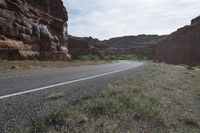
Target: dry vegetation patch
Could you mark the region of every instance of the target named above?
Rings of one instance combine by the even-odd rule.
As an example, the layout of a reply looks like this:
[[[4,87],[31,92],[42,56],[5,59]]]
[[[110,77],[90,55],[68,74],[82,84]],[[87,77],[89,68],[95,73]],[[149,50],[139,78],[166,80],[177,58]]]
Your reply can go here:
[[[122,81],[117,82],[114,86],[110,86],[98,96],[63,108],[52,112],[33,123],[31,127],[26,129],[27,132],[70,132],[100,133],[118,133],[125,132],[130,133],[134,132],[157,133],[200,133],[200,73],[199,68],[189,69],[186,67],[162,64],[153,64],[150,68],[143,73],[134,76]]]

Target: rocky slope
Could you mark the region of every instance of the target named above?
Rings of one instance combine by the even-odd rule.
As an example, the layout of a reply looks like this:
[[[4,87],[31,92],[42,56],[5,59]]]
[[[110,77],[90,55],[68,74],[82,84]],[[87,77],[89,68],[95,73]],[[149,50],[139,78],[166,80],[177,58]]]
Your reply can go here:
[[[33,59],[58,60],[66,60],[70,59],[68,52],[68,43],[67,22],[68,18],[66,9],[65,9],[61,0],[1,0],[0,3],[0,58],[3,59],[13,60],[20,59]]]
[[[100,41],[100,40],[89,37],[90,38],[84,37],[76,37],[70,36],[69,39],[69,50],[72,55],[72,57],[76,58],[81,55],[83,55],[94,54],[102,57],[107,55],[111,55],[130,54],[145,55],[149,56],[153,56],[155,51],[154,52],[155,48],[160,41],[166,37],[167,36],[147,35],[141,35],[137,36],[128,36],[112,38],[108,40]]]
[[[198,65],[200,65],[200,16],[191,21],[191,25],[186,26],[177,30],[177,31],[171,34],[164,40],[159,44],[156,50],[156,55],[155,59],[161,62],[163,61],[167,63],[178,64]]]
[[[136,36],[128,36],[112,38],[111,39],[102,41],[99,46],[99,50],[98,50],[101,54],[106,55],[112,55],[129,54],[133,54],[142,55],[153,56],[155,48],[159,42],[165,38],[167,36],[149,35],[140,35]]]

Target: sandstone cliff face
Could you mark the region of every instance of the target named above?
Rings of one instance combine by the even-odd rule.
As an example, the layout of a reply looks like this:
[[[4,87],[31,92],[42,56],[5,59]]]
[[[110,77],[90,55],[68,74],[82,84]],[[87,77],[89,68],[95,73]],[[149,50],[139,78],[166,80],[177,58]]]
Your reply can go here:
[[[58,60],[68,60],[70,57],[68,53],[68,41],[67,22],[68,18],[66,9],[65,9],[61,0],[1,0],[0,3],[0,58],[3,59],[15,60],[16,59],[33,59]]]
[[[175,32],[171,34],[164,40],[158,46],[156,50],[156,55],[155,59],[161,62],[163,61],[167,63],[178,64],[198,65],[200,65],[200,17],[196,17],[198,18],[193,19],[191,23],[191,25],[187,26],[184,27],[179,29]]]
[[[69,35],[69,46],[68,46],[70,54],[71,54],[73,60],[74,59],[79,59],[79,56],[84,55],[96,55],[98,54],[96,50],[96,46],[100,41],[98,39],[94,39],[91,37],[77,37]]]

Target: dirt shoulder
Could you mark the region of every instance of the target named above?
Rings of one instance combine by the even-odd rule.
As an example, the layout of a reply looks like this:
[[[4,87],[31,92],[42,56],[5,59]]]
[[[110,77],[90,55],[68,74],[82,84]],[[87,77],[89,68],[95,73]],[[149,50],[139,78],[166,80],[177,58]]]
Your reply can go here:
[[[110,63],[109,61],[78,61],[80,60],[72,61],[14,61],[0,60],[0,73],[4,73],[12,71],[20,71],[36,69],[55,68],[59,68],[76,67],[90,65],[96,65]]]

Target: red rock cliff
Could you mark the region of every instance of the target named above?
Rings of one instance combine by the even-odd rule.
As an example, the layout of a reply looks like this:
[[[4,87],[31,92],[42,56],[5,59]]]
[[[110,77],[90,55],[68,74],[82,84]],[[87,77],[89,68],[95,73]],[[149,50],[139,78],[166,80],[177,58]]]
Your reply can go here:
[[[191,25],[187,26],[184,27],[179,29],[175,32],[171,34],[164,40],[158,46],[156,50],[156,60],[160,61],[161,62],[163,61],[167,63],[178,64],[198,65],[200,65],[200,17],[196,17],[198,18],[193,19],[191,23]]]
[[[77,37],[69,35],[69,51],[72,57],[72,59],[79,59],[79,56],[84,55],[98,55],[98,53],[96,49],[96,46],[95,45],[101,42],[97,39],[95,39],[91,37]]]
[[[68,19],[67,12],[61,0],[0,0],[0,59],[8,59],[12,60],[19,59],[32,59],[37,58],[35,59],[56,60],[68,60],[70,57],[68,53],[68,42],[67,21]]]

